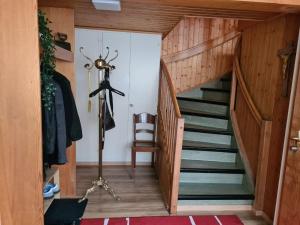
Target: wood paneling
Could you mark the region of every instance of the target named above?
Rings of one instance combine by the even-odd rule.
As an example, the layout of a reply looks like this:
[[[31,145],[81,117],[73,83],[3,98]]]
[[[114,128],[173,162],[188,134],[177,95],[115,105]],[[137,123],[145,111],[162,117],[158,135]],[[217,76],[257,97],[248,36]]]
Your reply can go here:
[[[267,185],[267,178],[269,158],[269,154],[271,142],[272,121],[268,121],[264,120],[258,111],[250,95],[245,83],[244,76],[241,71],[239,59],[240,45],[240,40],[236,47],[233,68],[233,78],[231,94],[231,101],[230,111],[234,130],[237,143],[239,147],[241,156],[244,162],[247,173],[250,177],[250,181],[255,187],[255,196],[254,209],[261,213],[264,208]]]
[[[72,9],[60,8],[42,7],[41,10],[46,13],[47,18],[51,21],[50,27],[53,33],[60,32],[68,34],[68,42],[70,42],[72,51],[74,51],[74,40],[75,36],[74,19],[74,10]],[[60,173],[60,177],[61,191],[62,196],[74,196],[76,193],[76,148],[74,142],[73,145],[67,149],[67,157],[68,161],[65,165],[59,166]],[[57,59],[56,62],[56,70],[66,76],[70,80],[73,92],[74,95],[75,91],[76,84],[75,83],[74,62],[68,62]]]
[[[35,0],[21,0],[17,3],[12,1],[1,1],[0,14],[0,25],[1,29],[0,42],[1,55],[0,60],[1,69],[0,72],[0,186],[0,224],[5,225],[43,225],[43,209],[42,186],[43,182],[42,167],[41,112],[41,102],[39,64],[38,28],[37,23],[37,4]]]
[[[176,94],[171,79],[170,75],[163,61],[161,63],[161,71],[159,91],[158,118],[158,133],[160,148],[160,150],[157,155],[156,169],[158,173],[160,186],[165,204],[170,213],[176,213],[179,189],[179,179],[180,171],[181,155],[183,136],[184,120],[181,116],[176,97]]]
[[[249,90],[249,94],[253,100],[255,106],[258,110],[263,120],[268,120],[272,121],[272,128],[270,136],[271,144],[266,162],[269,164],[267,166],[266,181],[261,181],[267,184],[264,195],[264,202],[259,204],[263,211],[271,218],[273,218],[275,205],[281,159],[285,126],[289,99],[289,97],[284,97],[281,95],[283,87],[282,70],[282,63],[278,56],[278,50],[287,47],[289,43],[297,40],[297,32],[299,25],[299,18],[296,16],[286,15],[250,26],[243,30],[241,48],[241,54],[240,63],[246,88]],[[248,129],[254,129],[249,134],[244,136],[246,143],[248,138],[249,146],[253,146],[253,136],[259,139],[260,130],[252,128],[254,121],[242,119],[247,117],[248,112],[245,111],[240,114],[240,125]],[[240,108],[239,104],[243,107],[242,102],[236,104],[236,109]],[[256,157],[258,152],[254,152]]]
[[[175,27],[163,40],[162,53],[162,57],[167,64],[169,70],[177,93],[186,91],[209,81],[217,79],[232,70],[232,65],[233,51],[239,34],[236,30],[238,24],[236,20],[228,19],[194,18],[186,17],[178,23]]]
[[[217,17],[254,20],[264,20],[271,17],[279,13],[285,13],[289,12],[300,11],[300,2],[285,2],[273,0],[271,1],[258,1],[254,0],[250,1],[240,0],[182,0],[121,0],[122,12],[100,11],[95,9],[90,0],[77,0],[73,1],[67,0],[39,0],[39,4],[42,6],[65,7],[71,7],[75,9],[75,25],[82,27],[90,27],[106,29],[128,30],[135,31],[156,32],[165,34],[169,31],[185,16]]]

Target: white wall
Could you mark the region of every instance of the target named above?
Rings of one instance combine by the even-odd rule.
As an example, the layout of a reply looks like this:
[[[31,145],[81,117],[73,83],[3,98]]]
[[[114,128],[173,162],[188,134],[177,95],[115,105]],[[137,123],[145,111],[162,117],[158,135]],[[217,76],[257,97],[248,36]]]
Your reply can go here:
[[[119,56],[114,62],[116,69],[111,73],[110,80],[113,87],[124,92],[126,96],[122,97],[114,94],[114,106],[116,127],[105,134],[105,144],[103,154],[103,159],[104,163],[122,163],[130,162],[132,137],[133,139],[132,117],[132,113],[148,112],[156,115],[159,73],[159,66],[161,42],[161,36],[154,34],[144,34],[124,32],[104,31],[85,29],[76,29],[75,52],[76,78],[77,79],[76,98],[77,106],[83,129],[83,139],[77,142],[77,162],[86,162],[90,163],[97,162],[98,158],[98,97],[92,98],[92,112],[88,112],[88,77],[87,72],[83,66],[87,62],[79,52],[79,48],[83,46],[87,55],[95,59],[101,53],[102,55],[106,53],[105,47],[109,45],[112,57],[116,48],[119,52]],[[137,162],[150,162],[150,154],[144,153],[139,153],[137,157]],[[93,90],[97,88],[97,72],[94,68],[92,75]]]

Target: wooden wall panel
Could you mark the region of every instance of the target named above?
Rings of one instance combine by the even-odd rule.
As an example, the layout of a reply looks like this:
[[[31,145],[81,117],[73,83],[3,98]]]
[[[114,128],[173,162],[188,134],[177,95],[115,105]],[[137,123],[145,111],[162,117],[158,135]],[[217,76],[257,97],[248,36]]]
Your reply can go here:
[[[289,98],[282,96],[283,83],[282,64],[278,56],[278,50],[287,47],[290,42],[297,40],[297,33],[300,22],[299,17],[290,15],[286,15],[266,22],[258,23],[243,30],[241,50],[241,68],[246,85],[255,104],[263,119],[272,121],[271,142],[268,158],[266,189],[264,197],[263,210],[271,219],[274,215],[275,205],[281,158]],[[242,120],[245,127],[252,126],[251,121]],[[241,119],[246,115],[240,114]],[[237,104],[236,108],[240,107]],[[250,135],[248,139],[252,138]]]
[[[283,47],[283,41],[285,22],[285,17],[281,17],[280,19],[276,19],[265,23],[260,23],[248,29],[244,29],[242,37],[241,63],[241,69],[244,75],[245,82],[248,88],[254,102],[260,112],[265,119],[272,119],[273,111],[276,99],[275,98],[277,87],[277,82],[281,75],[281,66],[280,59],[277,55],[277,51]],[[269,85],[274,84],[276,85]]]
[[[75,31],[74,22],[74,10],[72,9],[61,8],[41,7],[40,9],[47,14],[46,15],[51,22],[50,26],[54,35],[57,31],[58,32],[66,33],[68,36],[68,40],[71,44],[72,51],[74,52]],[[67,149],[68,163],[59,167],[60,171],[60,176],[61,192],[62,196],[72,196],[76,195],[76,150],[75,143]],[[56,60],[56,70],[66,76],[70,80],[74,95],[76,93],[75,89],[76,85],[75,80],[74,63],[58,60]]]
[[[259,151],[260,137],[260,127],[257,123],[255,119],[249,110],[247,103],[241,92],[241,90],[239,86],[237,86],[236,97],[235,110],[237,122],[238,123],[241,136],[241,138],[246,149],[245,150],[246,156],[248,160],[250,166],[251,172],[254,176],[254,180],[255,182],[257,172],[258,162]]]
[[[43,209],[42,186],[43,182],[42,167],[41,110],[40,76],[39,69],[39,52],[38,37],[37,14],[37,4],[36,0],[21,0],[17,2],[11,1],[0,1],[0,25],[1,29],[0,42],[1,55],[0,60],[0,143],[0,224],[5,225],[43,225]]]
[[[211,80],[217,79],[232,69],[232,60],[233,52],[237,38],[239,34],[236,32],[238,24],[236,20],[228,19],[221,19],[186,17],[178,23],[172,31],[164,38],[162,48],[162,57],[167,64],[169,70],[176,90],[176,92],[183,92],[200,85]]]

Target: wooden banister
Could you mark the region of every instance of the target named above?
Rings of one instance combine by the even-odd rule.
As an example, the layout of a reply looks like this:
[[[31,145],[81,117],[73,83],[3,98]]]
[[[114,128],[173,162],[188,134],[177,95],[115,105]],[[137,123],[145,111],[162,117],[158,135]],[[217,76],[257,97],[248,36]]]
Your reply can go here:
[[[168,70],[162,59],[161,64],[161,69],[159,91],[158,118],[158,140],[160,144],[160,150],[157,155],[156,169],[158,174],[162,194],[165,204],[171,213],[176,213],[179,189],[179,179],[180,171],[181,155],[183,136],[184,120],[181,116],[176,96],[176,93]]]
[[[237,55],[235,55],[234,60],[234,75],[235,75],[237,79],[242,92],[253,115],[257,123],[259,123],[260,126],[261,124],[263,119],[256,106],[248,90],[243,77],[240,66],[239,60]]]
[[[265,193],[268,161],[271,142],[272,121],[265,120],[260,113],[253,100],[247,87],[240,65],[239,55],[240,49],[240,40],[238,40],[235,50],[235,54],[233,64],[233,75],[231,93],[231,101],[230,110],[233,126],[235,133],[236,139],[240,149],[241,156],[243,159],[247,171],[255,188],[255,199],[254,208],[259,211],[263,209]]]
[[[236,31],[234,31],[232,32],[227,34],[223,36],[210,40],[209,40],[191,48],[172,54],[164,56],[164,58],[163,58],[166,64],[167,63],[176,62],[177,61],[186,59],[202,53],[209,50],[210,49],[215,48],[239,36],[240,36],[240,32]]]
[[[163,59],[161,59],[161,67],[162,71],[165,76],[168,83],[168,85],[170,92],[174,107],[175,107],[176,116],[179,118],[181,117],[181,115],[178,103],[176,96],[176,93],[175,88],[172,81],[171,76]]]

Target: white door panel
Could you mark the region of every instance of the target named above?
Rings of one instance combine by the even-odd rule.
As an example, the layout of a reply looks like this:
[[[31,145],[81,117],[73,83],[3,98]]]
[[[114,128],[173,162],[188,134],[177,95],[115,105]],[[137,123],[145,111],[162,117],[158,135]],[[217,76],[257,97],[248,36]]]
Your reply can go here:
[[[76,142],[77,160],[79,162],[92,162],[98,160],[98,143],[99,139],[98,122],[98,98],[91,98],[92,105],[91,112],[88,112],[88,96],[89,92],[88,87],[88,75],[87,71],[83,66],[88,62],[82,55],[79,51],[79,47],[84,47],[85,54],[94,59],[98,57],[102,50],[102,45],[99,44],[102,43],[102,33],[97,30],[79,29],[75,29],[75,52],[76,86],[76,99],[77,109],[79,114],[82,127],[83,137],[82,139]],[[92,69],[91,74],[91,82],[92,86],[91,89],[93,90],[97,88],[97,71]]]
[[[133,140],[133,114],[136,113],[136,114],[144,112],[155,114],[157,113],[158,83],[159,85],[159,65],[160,59],[161,39],[161,35],[131,33],[131,53],[130,76],[130,84],[129,103],[133,106],[129,108],[128,127],[129,128],[128,133],[129,133],[128,138],[130,144]],[[151,153],[137,153],[137,162],[147,162],[151,160]]]
[[[76,75],[77,82],[76,93],[76,98],[77,106],[82,125],[83,133],[83,139],[77,142],[77,162],[98,162],[98,137],[99,133],[98,128],[98,96],[92,98],[92,111],[88,113],[88,77],[86,69],[82,66],[88,62],[79,52],[79,47],[83,46],[87,55],[94,59],[99,58],[99,54],[106,55],[106,45],[110,48],[110,58],[115,55],[114,51],[116,48],[119,52],[119,57],[112,63],[117,68],[111,72],[110,78],[111,86],[125,93],[125,97],[119,96],[113,93],[114,103],[114,116],[116,127],[105,133],[105,142],[103,154],[103,159],[104,163],[118,163],[130,162],[131,158],[131,146],[133,138],[133,124],[132,117],[133,113],[148,112],[156,115],[158,89],[161,36],[152,34],[143,34],[123,32],[104,31],[85,29],[76,29],[75,55]],[[146,162],[150,161],[150,154],[138,153],[137,162]],[[92,76],[93,90],[97,89],[97,70],[93,69]]]
[[[115,55],[114,50],[117,49],[119,53],[118,58],[111,63],[116,66],[116,69],[111,72],[110,77],[110,82],[112,87],[125,93],[125,97],[120,96],[116,94],[113,94],[114,114],[114,118],[116,126],[115,128],[105,133],[105,141],[103,155],[103,161],[108,162],[124,162],[129,148],[127,135],[128,127],[128,111],[129,75],[130,53],[130,34],[125,32],[103,31],[103,50],[107,45],[110,49],[110,58]]]

